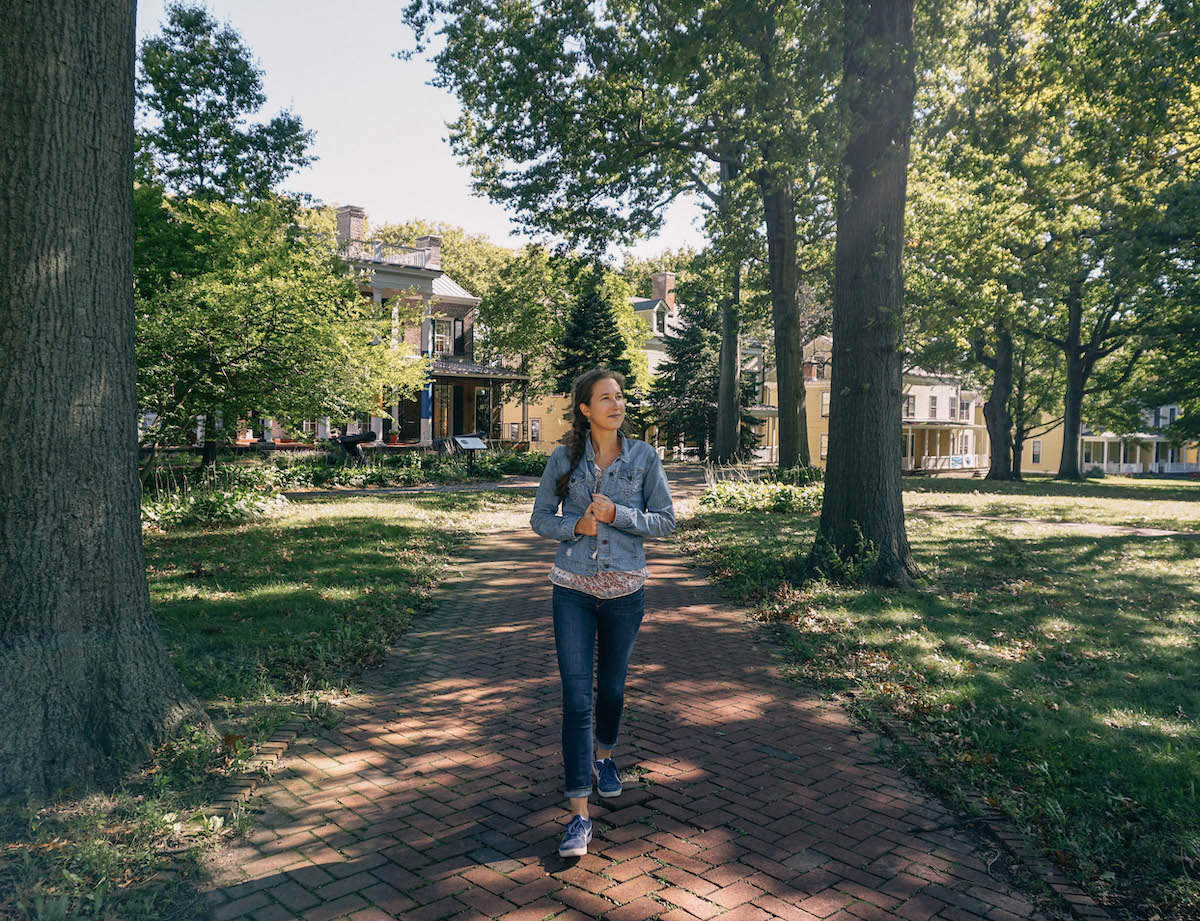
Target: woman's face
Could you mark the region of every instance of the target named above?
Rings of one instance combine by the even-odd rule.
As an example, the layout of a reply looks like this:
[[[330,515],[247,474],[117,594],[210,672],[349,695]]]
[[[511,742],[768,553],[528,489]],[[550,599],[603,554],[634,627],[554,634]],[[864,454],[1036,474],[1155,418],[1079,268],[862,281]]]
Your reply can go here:
[[[620,386],[614,378],[603,378],[594,385],[589,403],[580,403],[582,412],[589,420],[593,427],[617,430],[625,419],[625,402]]]

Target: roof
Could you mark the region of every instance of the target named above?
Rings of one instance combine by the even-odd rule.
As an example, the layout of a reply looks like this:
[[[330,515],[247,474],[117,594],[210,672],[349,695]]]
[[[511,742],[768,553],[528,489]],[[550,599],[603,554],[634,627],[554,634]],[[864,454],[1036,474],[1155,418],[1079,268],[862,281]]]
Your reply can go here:
[[[432,292],[435,297],[451,298],[467,300],[477,305],[480,300],[443,273],[435,277],[432,281]]]
[[[629,296],[629,302],[631,306],[635,311],[656,309],[659,304],[664,302],[660,299],[654,298],[643,298],[636,296]]]

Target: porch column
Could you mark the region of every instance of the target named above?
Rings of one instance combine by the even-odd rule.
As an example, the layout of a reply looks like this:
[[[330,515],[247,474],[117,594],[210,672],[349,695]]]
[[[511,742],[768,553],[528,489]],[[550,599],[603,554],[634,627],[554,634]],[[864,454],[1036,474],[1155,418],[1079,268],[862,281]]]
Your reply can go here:
[[[273,426],[274,428],[274,420],[270,418],[265,418],[261,419],[262,433],[258,440],[262,443],[274,443]]]
[[[420,444],[427,447],[433,444],[433,378],[430,372],[425,387],[421,390],[420,403]],[[427,358],[431,357],[433,346],[432,309],[430,303],[426,300],[425,307],[425,315],[422,321],[421,333],[422,343],[422,355]]]
[[[316,421],[315,432],[317,439],[325,440],[329,438],[330,421],[328,417],[322,417]]]

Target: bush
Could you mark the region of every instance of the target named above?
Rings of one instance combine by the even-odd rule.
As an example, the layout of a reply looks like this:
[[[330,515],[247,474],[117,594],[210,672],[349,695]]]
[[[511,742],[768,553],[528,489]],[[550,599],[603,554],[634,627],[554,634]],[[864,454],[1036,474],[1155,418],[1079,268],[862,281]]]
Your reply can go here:
[[[766,481],[797,486],[803,486],[814,483],[823,483],[825,469],[813,466],[797,466],[788,468],[771,468],[766,472],[764,477]]]
[[[701,496],[699,502],[702,507],[743,511],[762,511],[816,514],[820,512],[823,499],[823,485],[819,483],[797,486],[784,483],[735,481],[725,481],[709,485]]]
[[[1106,476],[1106,472],[1102,466],[1094,466],[1084,472],[1084,476],[1088,478],[1103,478]]]
[[[521,453],[513,452],[504,452],[490,453],[479,459],[478,468],[490,472],[494,471],[496,475],[509,475],[542,476],[548,460],[548,455],[533,451]]]
[[[236,523],[258,519],[281,513],[288,505],[287,499],[274,488],[214,485],[144,500],[141,511],[143,526],[164,530],[180,527]]]

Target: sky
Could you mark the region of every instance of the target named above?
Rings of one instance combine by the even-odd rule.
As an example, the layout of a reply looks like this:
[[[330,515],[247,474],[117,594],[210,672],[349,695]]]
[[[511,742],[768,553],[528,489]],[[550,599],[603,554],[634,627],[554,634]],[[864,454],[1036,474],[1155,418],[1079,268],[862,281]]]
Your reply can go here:
[[[394,53],[412,46],[412,34],[402,23],[400,0],[359,0],[337,3],[320,0],[209,0],[205,5],[216,18],[233,26],[265,71],[264,88],[269,99],[261,114],[267,118],[288,107],[316,134],[312,149],[319,161],[291,175],[283,186],[290,191],[308,193],[331,205],[356,204],[366,209],[368,221],[377,224],[422,218],[447,222],[490,237],[494,242],[515,247],[530,238],[515,233],[502,207],[471,193],[469,171],[455,161],[448,144],[446,124],[458,115],[457,101],[448,92],[429,85],[435,71],[426,60],[399,61]],[[686,245],[703,245],[697,202],[678,202],[669,212],[661,235],[629,247],[638,256],[649,257]],[[138,41],[157,33],[164,17],[162,0],[139,0],[137,14]]]

